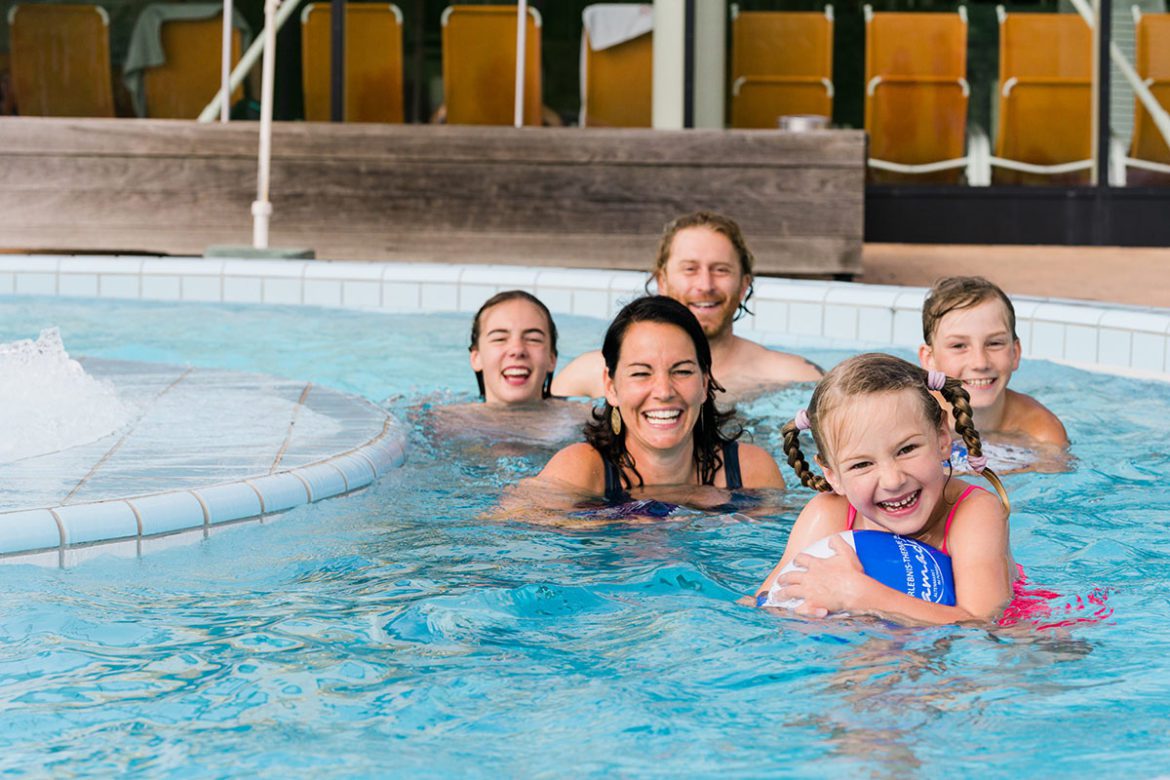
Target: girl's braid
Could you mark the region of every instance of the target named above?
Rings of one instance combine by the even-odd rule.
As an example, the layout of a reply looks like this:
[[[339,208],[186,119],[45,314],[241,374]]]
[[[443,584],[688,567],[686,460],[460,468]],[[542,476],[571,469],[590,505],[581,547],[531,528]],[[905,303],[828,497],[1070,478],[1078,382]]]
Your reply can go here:
[[[821,492],[828,492],[833,489],[823,475],[818,475],[811,470],[800,447],[799,438],[800,431],[794,421],[790,421],[781,428],[784,442],[783,447],[788,463],[793,469],[803,485]]]
[[[960,380],[948,377],[943,388],[940,392],[945,400],[950,404],[955,422],[955,430],[963,440],[970,456],[979,457],[983,455],[980,435],[973,422],[973,412],[970,406],[969,393],[963,388]]]

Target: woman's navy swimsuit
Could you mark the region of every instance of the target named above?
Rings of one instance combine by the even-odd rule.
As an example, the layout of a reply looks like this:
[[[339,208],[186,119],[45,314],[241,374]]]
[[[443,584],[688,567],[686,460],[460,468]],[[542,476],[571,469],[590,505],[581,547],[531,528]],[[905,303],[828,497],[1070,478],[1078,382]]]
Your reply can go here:
[[[646,516],[663,518],[668,517],[681,508],[677,505],[652,499],[634,500],[622,485],[619,467],[604,460],[605,478],[605,507],[573,513],[573,516],[587,516],[593,518],[616,519],[638,516]],[[728,491],[733,491],[742,488],[742,480],[737,441],[725,442],[722,448],[723,466]],[[723,511],[730,512],[736,511],[737,504],[729,503],[707,510],[717,512]],[[740,495],[739,499],[748,499]]]
[[[603,461],[605,470],[605,492],[604,497],[607,504],[612,505],[632,502],[631,496],[622,486],[620,468],[616,465],[606,460]],[[723,444],[722,450],[723,466],[728,490],[735,490],[742,487],[742,479],[738,454],[738,441],[730,441]]]

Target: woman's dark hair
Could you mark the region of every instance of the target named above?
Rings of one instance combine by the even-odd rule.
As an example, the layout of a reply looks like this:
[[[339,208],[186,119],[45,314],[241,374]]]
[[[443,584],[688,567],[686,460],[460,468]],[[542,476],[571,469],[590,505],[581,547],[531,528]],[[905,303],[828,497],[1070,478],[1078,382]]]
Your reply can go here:
[[[481,334],[481,321],[485,312],[495,306],[513,300],[525,300],[535,305],[544,315],[548,324],[549,347],[553,356],[557,357],[557,330],[551,314],[545,304],[533,295],[523,290],[510,290],[498,293],[487,300],[476,313],[471,328],[469,351],[477,349],[478,345],[478,340]],[[547,375],[542,390],[542,398],[550,398],[553,374],[551,370]],[[481,399],[486,397],[483,375],[482,371],[475,371]]]
[[[706,485],[713,484],[715,476],[723,466],[722,450],[724,444],[742,436],[741,427],[727,433],[723,430],[735,416],[734,409],[721,413],[715,405],[715,394],[724,390],[711,374],[712,360],[710,346],[699,322],[686,306],[666,296],[647,296],[636,299],[624,307],[615,318],[606,332],[602,349],[603,358],[612,378],[616,373],[623,341],[630,327],[639,322],[651,322],[672,325],[684,331],[693,342],[700,371],[708,380],[707,394],[693,432],[694,460],[700,483]],[[585,440],[598,451],[603,459],[617,467],[625,489],[633,487],[633,480],[626,473],[626,469],[638,478],[638,486],[644,483],[633,458],[626,448],[624,426],[621,434],[614,434],[610,420],[614,409],[606,400],[603,406],[594,409],[591,420],[584,427]]]

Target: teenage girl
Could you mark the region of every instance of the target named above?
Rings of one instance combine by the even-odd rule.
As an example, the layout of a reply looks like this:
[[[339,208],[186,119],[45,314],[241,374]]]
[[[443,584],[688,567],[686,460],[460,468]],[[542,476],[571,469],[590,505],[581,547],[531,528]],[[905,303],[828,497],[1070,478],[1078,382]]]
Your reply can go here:
[[[820,617],[830,613],[873,614],[932,624],[995,620],[1011,600],[1017,569],[1010,552],[1006,494],[994,473],[986,469],[978,432],[973,428],[967,394],[958,380],[925,370],[890,355],[871,353],[852,357],[831,370],[816,386],[809,406],[783,427],[785,455],[803,484],[821,492],[800,512],[780,561],[757,592],[764,595],[778,582],[780,598],[803,599],[797,613]],[[839,537],[830,542],[836,555],[823,559],[801,553],[814,542],[846,530],[878,530],[909,537],[937,548],[952,559],[957,605],[949,606],[924,601],[894,590],[865,575],[854,550]],[[941,409],[930,391],[939,392],[952,407],[956,431],[967,444],[971,465],[993,483],[1001,497],[950,476],[951,437]],[[819,452],[816,458],[824,476],[813,474],[800,448],[800,431],[810,429]],[[792,561],[805,571],[779,572]]]

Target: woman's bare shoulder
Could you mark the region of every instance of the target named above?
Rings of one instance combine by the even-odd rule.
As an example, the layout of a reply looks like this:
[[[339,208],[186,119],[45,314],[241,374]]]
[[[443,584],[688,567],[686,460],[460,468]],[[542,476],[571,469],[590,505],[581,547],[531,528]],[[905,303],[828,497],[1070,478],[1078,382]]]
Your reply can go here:
[[[604,488],[604,469],[601,457],[597,450],[588,443],[580,442],[566,446],[554,455],[535,479],[552,481],[587,492],[600,494]]]
[[[786,486],[778,464],[771,454],[766,450],[758,445],[742,442],[738,445],[742,480],[744,487],[749,489],[770,488],[783,490]]]

